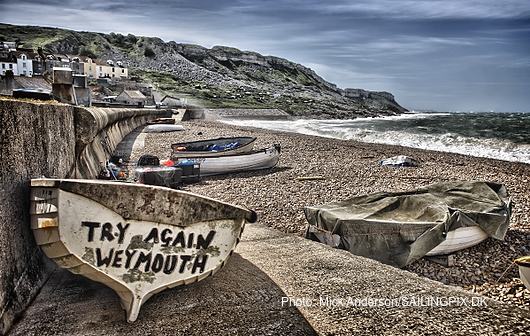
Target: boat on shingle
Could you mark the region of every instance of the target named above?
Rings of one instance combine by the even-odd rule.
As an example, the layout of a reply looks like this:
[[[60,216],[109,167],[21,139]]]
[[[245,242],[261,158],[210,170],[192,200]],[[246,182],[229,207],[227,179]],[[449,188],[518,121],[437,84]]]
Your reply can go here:
[[[530,290],[530,256],[524,256],[526,257],[522,257],[515,260],[515,263],[518,265],[520,278],[527,289]]]
[[[403,267],[424,256],[446,254],[475,245],[489,237],[502,240],[510,224],[511,204],[506,187],[501,184],[482,181],[448,181],[434,184],[413,190],[396,192],[378,192],[333,203],[305,207],[304,211],[308,224],[306,237],[336,247],[347,250],[353,254],[377,260],[383,263],[399,267]]]
[[[223,137],[225,138],[220,138],[196,141],[188,142],[175,143],[171,145],[172,151],[172,161],[179,157],[183,157],[191,155],[195,156],[213,156],[228,155],[251,151],[257,138],[255,137]]]
[[[90,279],[103,283],[116,291],[126,312],[128,322],[136,321],[142,304],[152,295],[165,289],[198,281],[210,276],[223,266],[238,243],[246,222],[254,222],[257,216],[253,211],[188,192],[162,187],[139,184],[96,180],[34,179],[31,182],[31,224],[36,241],[48,257],[52,259],[60,266]]]
[[[185,162],[193,162],[200,165],[200,175],[203,176],[233,173],[245,171],[266,169],[274,167],[279,161],[281,146],[279,144],[259,150],[240,153],[234,153],[229,155],[223,154],[212,156],[207,156],[195,155],[189,152],[187,156],[173,158],[174,163]]]

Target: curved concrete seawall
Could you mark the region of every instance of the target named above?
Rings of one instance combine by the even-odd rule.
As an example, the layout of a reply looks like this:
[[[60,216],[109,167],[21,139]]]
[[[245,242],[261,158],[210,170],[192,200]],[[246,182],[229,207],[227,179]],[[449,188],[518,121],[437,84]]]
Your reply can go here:
[[[115,151],[116,147],[126,135],[139,126],[143,125],[150,119],[157,117],[161,117],[168,116],[166,110],[134,109],[98,108],[83,108],[75,107],[75,130],[76,142],[75,149],[76,161],[75,168],[71,173],[70,177],[77,178],[86,178],[91,179],[96,177],[100,171],[102,166],[109,157]]]
[[[134,129],[148,120],[166,115],[165,110],[132,109],[85,108],[59,104],[42,104],[0,99],[0,199],[2,203],[0,211],[0,335],[4,334],[39,290],[56,266],[43,253],[35,242],[30,226],[29,203],[29,179],[39,177],[76,178],[92,179],[96,177],[105,161],[109,158],[121,140]]]

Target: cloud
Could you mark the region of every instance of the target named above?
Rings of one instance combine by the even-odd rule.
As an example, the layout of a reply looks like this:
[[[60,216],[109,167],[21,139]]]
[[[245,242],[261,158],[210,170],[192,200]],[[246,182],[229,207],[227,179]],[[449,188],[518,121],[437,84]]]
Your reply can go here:
[[[530,0],[328,0],[203,0],[199,1],[179,0],[112,0],[108,1],[54,0],[3,0],[0,4],[0,22],[22,25],[39,25],[86,31],[154,36],[179,43],[194,43],[210,48],[216,45],[224,45],[288,59],[312,68],[318,75],[342,88],[350,87],[392,92],[400,104],[412,108],[458,110],[459,103],[476,104],[475,110],[505,102],[519,111],[530,105],[530,97],[523,93],[530,90]],[[481,99],[469,100],[470,96],[477,97],[484,93]]]
[[[361,14],[373,17],[402,18],[415,19],[423,18],[440,19],[468,19],[517,18],[528,18],[530,15],[530,6],[527,0],[507,0],[503,1],[491,0],[404,0],[400,1],[390,0],[362,0],[360,1],[333,1],[325,3],[323,7],[313,5],[316,11],[319,7],[324,13],[337,14]]]

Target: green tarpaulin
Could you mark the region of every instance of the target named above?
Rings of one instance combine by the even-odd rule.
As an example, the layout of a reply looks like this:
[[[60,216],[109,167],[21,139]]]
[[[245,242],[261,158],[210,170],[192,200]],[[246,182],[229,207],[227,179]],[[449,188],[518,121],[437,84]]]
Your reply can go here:
[[[323,233],[334,238],[338,247],[349,251],[353,254],[370,258],[401,268],[422,257],[445,240],[447,233],[460,227],[479,226],[491,237],[502,240],[509,226],[510,204],[506,187],[501,184],[478,181],[455,181],[438,183],[414,190],[402,192],[382,192],[356,197],[340,202],[303,208],[309,225],[306,234],[307,238],[318,240],[316,235]]]

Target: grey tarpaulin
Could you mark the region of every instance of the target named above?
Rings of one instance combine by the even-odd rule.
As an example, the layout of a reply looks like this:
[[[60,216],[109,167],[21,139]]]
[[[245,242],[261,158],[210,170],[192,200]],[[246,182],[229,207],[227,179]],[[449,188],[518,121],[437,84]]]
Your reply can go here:
[[[455,181],[434,184],[410,191],[398,192],[380,192],[352,198],[344,201],[316,206],[304,207],[304,213],[309,224],[306,234],[307,238],[317,240],[315,233],[323,232],[341,239],[337,247],[347,250],[353,254],[371,258],[396,267],[403,267],[420,258],[443,241],[447,232],[462,227],[478,225],[491,237],[502,240],[509,226],[510,208],[506,187],[501,184],[478,181]]]

